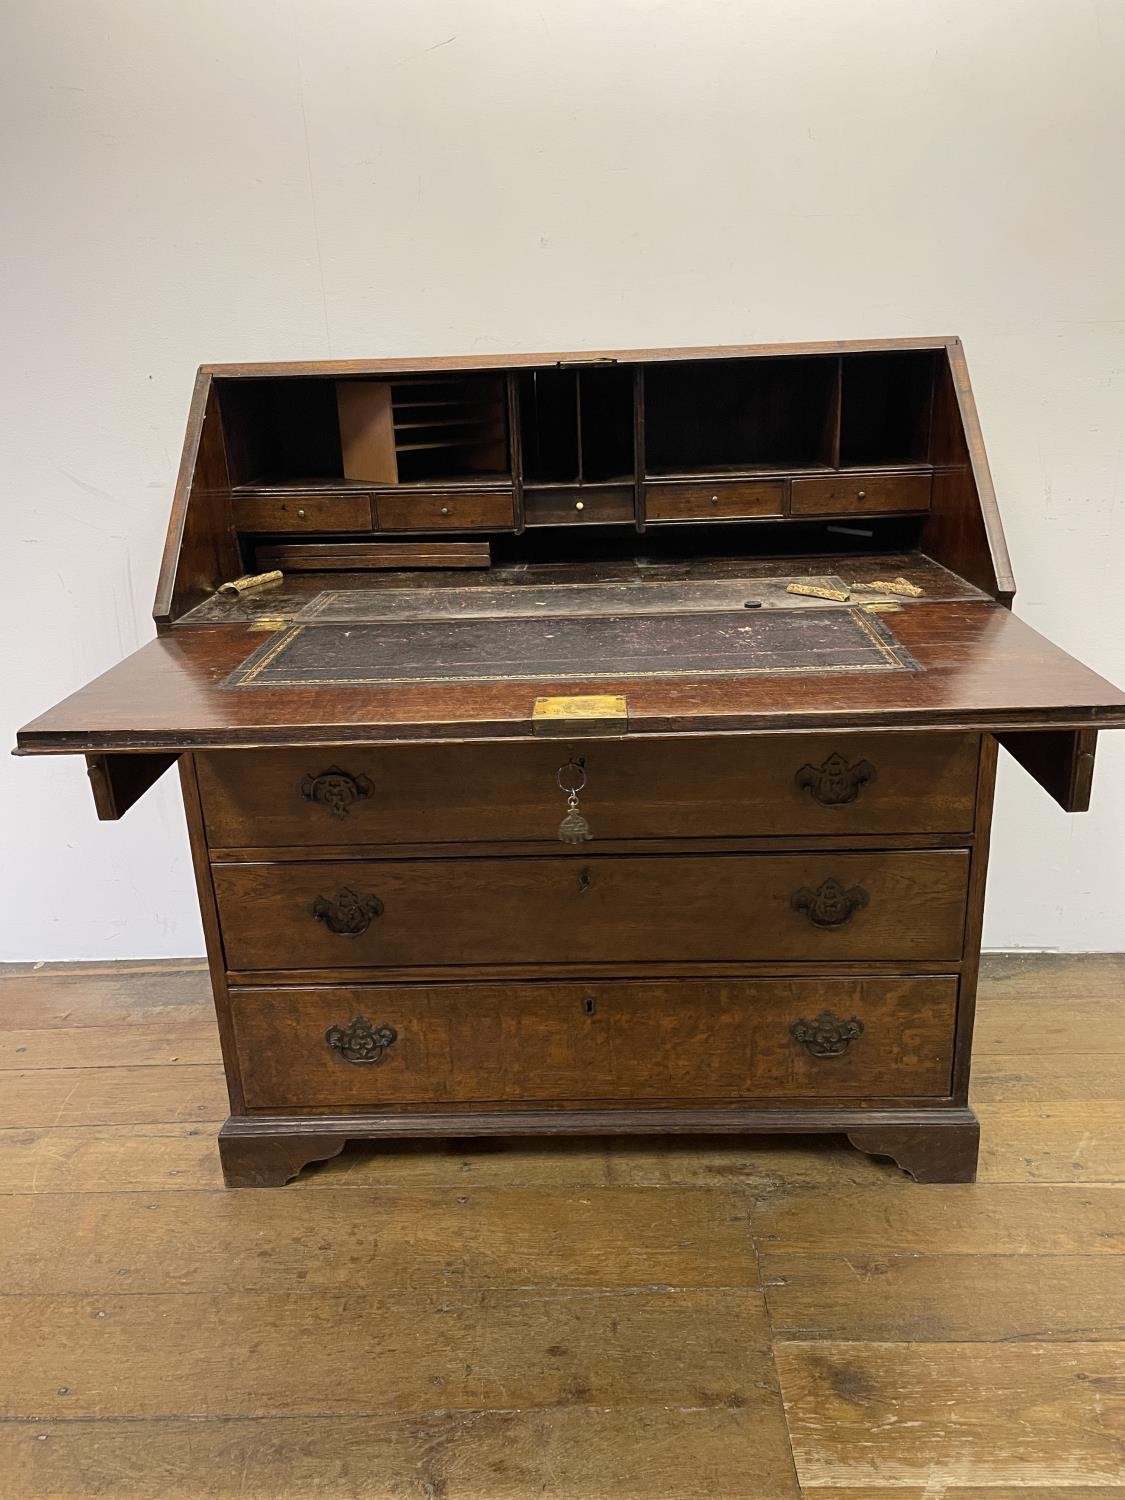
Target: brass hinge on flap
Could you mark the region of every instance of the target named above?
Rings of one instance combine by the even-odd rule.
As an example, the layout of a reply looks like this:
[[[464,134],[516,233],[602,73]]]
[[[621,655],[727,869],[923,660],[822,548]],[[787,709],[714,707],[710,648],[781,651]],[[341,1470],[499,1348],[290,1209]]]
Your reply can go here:
[[[577,695],[544,697],[535,700],[532,721],[533,734],[549,737],[588,736],[609,736],[626,734],[628,726],[627,701],[624,695]]]

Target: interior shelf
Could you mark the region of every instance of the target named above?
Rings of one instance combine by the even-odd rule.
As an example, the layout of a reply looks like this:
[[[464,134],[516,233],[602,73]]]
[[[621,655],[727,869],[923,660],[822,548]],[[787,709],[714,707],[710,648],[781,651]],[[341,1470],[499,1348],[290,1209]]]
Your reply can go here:
[[[865,355],[851,355],[842,361],[842,375],[839,460],[841,467],[868,467],[902,465],[926,462],[930,453],[931,402],[934,377],[934,355],[929,351],[898,351]]]
[[[609,481],[630,482],[635,472],[634,449],[634,372],[625,366],[590,369],[545,369],[520,372],[518,385],[524,481],[531,486],[551,482],[581,484]]]
[[[678,474],[751,473],[768,469],[785,471],[835,463],[840,361],[830,356],[795,358],[695,361],[647,366],[645,373],[645,473],[662,477]]]

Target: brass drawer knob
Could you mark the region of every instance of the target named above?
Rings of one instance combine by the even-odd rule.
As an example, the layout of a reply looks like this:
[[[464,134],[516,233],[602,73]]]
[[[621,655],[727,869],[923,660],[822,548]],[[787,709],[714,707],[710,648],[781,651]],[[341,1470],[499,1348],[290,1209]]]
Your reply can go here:
[[[450,516],[450,511],[448,506],[442,506],[440,509],[440,514],[444,517]]]
[[[832,752],[820,766],[805,764],[796,772],[795,781],[798,788],[810,792],[814,800],[823,806],[841,806],[855,801],[864,786],[876,780],[876,769],[869,761],[862,759],[851,765],[840,752]]]
[[[806,914],[811,924],[824,928],[840,927],[852,919],[855,912],[867,906],[869,899],[868,894],[860,885],[846,890],[837,879],[829,878],[814,890],[802,888],[793,893],[791,900],[792,909]]]
[[[374,1024],[362,1017],[355,1017],[348,1026],[334,1025],[327,1030],[324,1038],[327,1046],[341,1056],[344,1061],[358,1065],[379,1065],[390,1048],[396,1042],[398,1034],[394,1027],[386,1023]]]
[[[300,783],[300,794],[305,800],[323,807],[338,818],[347,816],[352,805],[370,796],[374,790],[372,782],[364,775],[354,776],[336,766],[331,766],[317,775],[306,775]]]
[[[374,896],[361,896],[345,887],[332,900],[320,895],[312,903],[311,912],[315,919],[321,922],[336,935],[359,936],[368,929],[373,919],[382,915],[384,908],[380,899]]]
[[[801,1019],[792,1023],[789,1029],[793,1040],[804,1047],[809,1054],[816,1058],[827,1058],[843,1055],[854,1041],[864,1033],[863,1022],[854,1017],[846,1022],[829,1010],[825,1010],[812,1021]]]

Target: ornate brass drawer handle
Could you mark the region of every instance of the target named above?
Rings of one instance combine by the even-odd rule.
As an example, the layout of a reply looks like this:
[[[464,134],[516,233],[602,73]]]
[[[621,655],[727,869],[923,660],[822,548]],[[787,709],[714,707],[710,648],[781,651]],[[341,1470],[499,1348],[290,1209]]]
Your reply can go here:
[[[338,1053],[348,1063],[360,1065],[377,1065],[382,1062],[387,1052],[397,1039],[397,1032],[394,1027],[386,1023],[374,1024],[362,1017],[355,1017],[348,1026],[334,1025],[325,1032],[325,1042],[330,1049]]]
[[[855,912],[867,906],[869,899],[868,894],[860,885],[846,890],[837,879],[829,878],[814,890],[802,887],[791,896],[791,906],[796,911],[803,911],[813,925],[824,928],[841,926],[850,921]]]
[[[867,759],[850,764],[842,754],[834,752],[818,767],[806,763],[797,772],[795,778],[797,788],[809,791],[816,802],[823,806],[841,806],[855,801],[863,787],[876,779],[876,769]]]
[[[353,804],[370,796],[375,788],[367,776],[354,776],[336,766],[331,766],[316,776],[306,774],[300,785],[300,794],[305,800],[323,807],[339,819],[347,816]]]
[[[864,1033],[863,1022],[854,1017],[846,1022],[829,1010],[825,1010],[812,1021],[801,1019],[791,1024],[789,1030],[793,1040],[804,1047],[814,1058],[828,1058],[842,1055],[847,1051],[851,1043]]]
[[[361,896],[347,888],[338,892],[334,900],[319,895],[313,902],[311,911],[314,918],[324,923],[331,932],[339,935],[358,936],[365,932],[374,918],[382,915],[384,908],[383,903],[375,896]]]

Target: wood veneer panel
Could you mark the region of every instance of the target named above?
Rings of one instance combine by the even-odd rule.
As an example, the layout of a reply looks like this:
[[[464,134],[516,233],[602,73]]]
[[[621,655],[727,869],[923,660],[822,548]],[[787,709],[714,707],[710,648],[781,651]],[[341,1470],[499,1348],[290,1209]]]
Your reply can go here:
[[[140,754],[108,756],[97,755],[87,756],[87,768],[99,820],[110,821],[119,820],[171,766],[177,760],[173,754]]]
[[[224,431],[217,395],[210,375],[201,369],[196,380],[162,559],[153,614],[158,625],[171,622],[211,594],[221,582],[234,577],[241,571],[239,553],[234,533]]]
[[[530,737],[534,700],[545,693],[622,693],[628,698],[629,734],[644,733],[893,729],[930,728],[1085,728],[1125,724],[1125,695],[999,606],[968,602],[913,605],[892,616],[895,636],[922,666],[919,672],[801,674],[789,677],[663,682],[657,678],[543,684],[465,683],[387,688],[223,688],[224,680],[261,640],[240,625],[170,633],[149,644],[19,731],[17,746],[21,753],[312,743],[324,746],[392,740]]]
[[[769,739],[587,742],[576,749],[565,741],[548,744],[309,750],[200,755],[196,764],[211,847],[327,846],[492,840],[555,841],[564,806],[557,775],[578,754],[588,777],[581,802],[599,844],[608,839],[735,837],[739,835],[832,836],[972,831],[978,755],[976,735],[791,737],[779,742]],[[342,812],[317,799],[317,778],[337,763],[348,780],[340,784]],[[820,774],[833,756],[843,759],[837,783]]]
[[[957,980],[933,978],[912,980],[815,980],[740,982],[674,981],[666,983],[590,982],[580,984],[333,987],[233,991],[231,1002],[246,1100],[250,1108],[351,1108],[409,1102],[540,1100],[636,1100],[793,1097],[802,1100],[948,1094]],[[395,1039],[378,1065],[351,1064],[325,1043],[330,1028],[348,1026],[357,1015],[394,1028]],[[858,1018],[864,1030],[839,1057],[814,1057],[791,1036],[790,1026],[830,1008],[843,1019]]]
[[[961,956],[968,868],[964,850],[783,855],[665,857],[592,857],[580,866],[552,858],[216,865],[212,871],[230,969],[333,968],[338,966],[604,962],[680,963],[746,959],[797,960],[812,964],[854,959],[957,961]],[[830,881],[850,892],[851,917],[832,926],[818,925],[792,900],[799,891],[817,892]],[[330,911],[318,920],[313,910],[318,901],[340,904],[340,893],[383,906],[361,932],[332,932]]]

